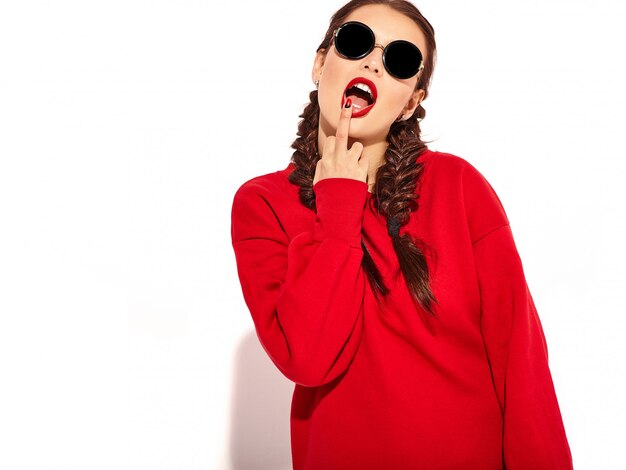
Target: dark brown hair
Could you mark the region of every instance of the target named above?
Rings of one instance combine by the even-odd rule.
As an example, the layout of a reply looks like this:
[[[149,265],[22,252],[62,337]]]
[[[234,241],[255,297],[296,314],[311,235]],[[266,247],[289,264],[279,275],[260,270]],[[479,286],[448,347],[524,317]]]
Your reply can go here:
[[[418,195],[416,189],[422,173],[423,163],[417,162],[419,155],[427,148],[425,142],[421,140],[419,123],[425,116],[425,110],[420,104],[411,117],[402,121],[396,121],[391,125],[387,138],[389,144],[384,155],[385,163],[378,169],[371,201],[379,212],[387,217],[388,229],[402,272],[411,295],[425,311],[436,317],[433,305],[438,303],[430,288],[428,265],[425,252],[435,255],[424,243],[407,233],[399,235],[399,228],[408,222],[411,212],[418,209]],[[315,195],[312,185],[319,156],[318,149],[318,131],[320,110],[317,96],[318,92],[314,90],[309,94],[310,102],[299,117],[303,118],[298,125],[298,136],[291,146],[295,150],[290,160],[296,165],[289,177],[290,182],[299,186],[299,194],[302,204],[315,211]],[[364,5],[379,4],[386,5],[414,20],[425,35],[427,46],[424,62],[424,68],[419,76],[415,89],[423,89],[428,97],[428,87],[433,72],[436,53],[436,46],[433,28],[414,5],[404,0],[352,0],[339,9],[332,17],[326,35],[316,51],[324,49],[327,54],[333,33],[353,11]],[[386,297],[389,291],[364,242],[362,240],[363,256],[362,266],[379,303],[380,295]]]

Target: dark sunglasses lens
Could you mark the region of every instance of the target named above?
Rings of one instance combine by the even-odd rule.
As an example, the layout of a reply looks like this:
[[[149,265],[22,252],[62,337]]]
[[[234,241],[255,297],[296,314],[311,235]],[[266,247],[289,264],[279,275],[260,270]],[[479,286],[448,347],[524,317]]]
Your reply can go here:
[[[350,58],[357,59],[367,54],[373,45],[373,37],[371,31],[363,25],[356,23],[347,23],[339,31],[336,38],[336,42],[335,46],[338,52]]]
[[[422,61],[422,55],[419,49],[409,42],[403,41],[396,41],[388,46],[385,56],[385,65],[390,73],[398,78],[403,79],[409,78],[417,73]]]

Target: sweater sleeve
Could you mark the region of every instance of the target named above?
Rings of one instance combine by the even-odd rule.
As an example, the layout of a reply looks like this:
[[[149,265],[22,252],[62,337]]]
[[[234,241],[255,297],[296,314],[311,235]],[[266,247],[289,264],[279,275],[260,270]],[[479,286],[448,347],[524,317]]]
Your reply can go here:
[[[524,275],[522,263],[515,245],[510,225],[506,224],[492,231],[473,244],[481,301],[481,330],[491,369],[495,390],[504,418],[503,440],[504,459],[507,470],[539,469],[544,470],[564,470],[573,468],[572,459],[548,363],[548,349],[542,326]]]
[[[313,188],[316,196],[316,217],[311,229],[300,233],[289,240],[267,198],[253,185],[243,185],[236,193],[233,202],[231,218],[231,235],[243,296],[252,316],[258,338],[272,361],[287,378],[303,386],[319,386],[330,382],[347,369],[359,346],[362,331],[365,278],[362,266],[361,228],[367,194],[367,183],[349,178],[326,178],[316,183]]]

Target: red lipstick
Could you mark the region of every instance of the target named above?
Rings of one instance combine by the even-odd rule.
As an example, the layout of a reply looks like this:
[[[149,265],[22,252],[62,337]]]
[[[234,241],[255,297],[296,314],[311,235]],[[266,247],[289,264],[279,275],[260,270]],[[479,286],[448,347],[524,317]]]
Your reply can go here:
[[[344,90],[342,97],[341,105],[342,109],[346,100],[346,91],[358,83],[362,83],[367,85],[370,88],[373,100],[373,103],[365,107],[361,108],[354,108],[352,114],[353,118],[357,117],[361,117],[367,114],[372,109],[376,102],[377,98],[377,91],[376,87],[372,81],[366,78],[362,77],[356,77],[349,82]]]

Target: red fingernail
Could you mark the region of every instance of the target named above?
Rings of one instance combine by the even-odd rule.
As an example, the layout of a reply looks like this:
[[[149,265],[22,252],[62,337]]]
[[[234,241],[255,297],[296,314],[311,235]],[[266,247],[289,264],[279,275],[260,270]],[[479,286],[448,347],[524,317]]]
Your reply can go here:
[[[345,103],[344,107],[346,108],[350,108],[352,103],[351,99],[349,98],[348,98]]]

